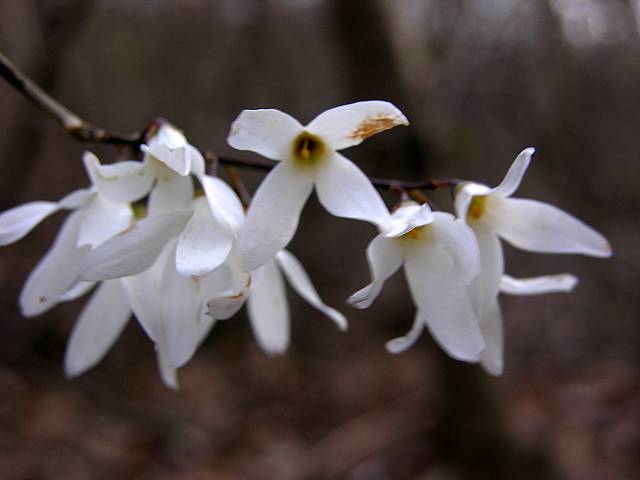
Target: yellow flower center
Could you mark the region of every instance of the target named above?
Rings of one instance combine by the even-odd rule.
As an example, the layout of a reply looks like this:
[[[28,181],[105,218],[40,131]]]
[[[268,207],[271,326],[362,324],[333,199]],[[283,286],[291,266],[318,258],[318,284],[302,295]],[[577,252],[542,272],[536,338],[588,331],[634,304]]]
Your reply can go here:
[[[485,209],[485,204],[487,196],[485,194],[480,196],[474,196],[471,201],[468,209],[467,216],[467,221],[477,220],[481,217]]]
[[[303,132],[297,136],[292,145],[293,154],[293,158],[296,163],[301,166],[312,166],[317,164],[323,157],[326,149],[324,144],[320,138],[307,132]]]

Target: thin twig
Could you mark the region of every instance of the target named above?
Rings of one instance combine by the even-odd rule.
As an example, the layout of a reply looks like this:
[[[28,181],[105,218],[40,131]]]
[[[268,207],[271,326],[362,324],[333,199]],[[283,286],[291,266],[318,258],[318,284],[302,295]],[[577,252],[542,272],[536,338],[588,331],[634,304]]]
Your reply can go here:
[[[226,165],[225,170],[229,177],[231,184],[233,188],[236,192],[240,199],[245,209],[248,209],[249,205],[251,201],[251,196],[248,192],[237,171],[235,167],[231,165]]]
[[[88,143],[93,143],[119,145],[126,145],[136,149],[144,142],[148,128],[141,131],[126,134],[114,133],[93,125],[77,115],[44,91],[15,66],[7,57],[0,52],[0,74],[5,80],[46,114],[53,119],[69,134],[77,140]],[[403,181],[394,179],[378,178],[369,178],[373,185],[380,189],[387,189],[395,191],[432,190],[443,188],[454,188],[461,181],[457,179],[427,180],[421,181]],[[278,163],[273,161],[264,159],[235,158],[224,156],[219,156],[209,151],[201,150],[205,159],[215,159],[222,164],[267,171],[271,169]]]

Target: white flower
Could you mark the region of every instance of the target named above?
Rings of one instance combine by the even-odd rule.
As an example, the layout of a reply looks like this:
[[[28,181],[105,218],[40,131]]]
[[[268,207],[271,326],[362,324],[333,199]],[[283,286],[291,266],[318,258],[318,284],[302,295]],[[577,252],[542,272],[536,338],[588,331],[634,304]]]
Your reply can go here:
[[[484,185],[468,182],[462,183],[456,194],[455,205],[458,217],[466,221],[476,235],[480,252],[481,270],[471,289],[475,307],[487,346],[482,355],[481,363],[491,374],[501,374],[503,367],[503,351],[502,324],[497,298],[502,283],[504,291],[517,294],[541,293],[545,291],[566,291],[568,286],[575,284],[571,276],[551,276],[518,281],[504,276],[504,260],[499,236],[519,249],[543,253],[579,253],[599,257],[611,256],[611,248],[603,236],[571,215],[553,206],[533,200],[510,198],[519,185],[535,150],[528,147],[519,154],[500,185],[492,189]]]
[[[485,344],[472,307],[468,288],[479,272],[478,248],[472,232],[464,223],[447,213],[433,212],[430,222],[410,231],[399,238],[388,238],[381,234],[375,237],[368,247],[367,256],[373,282],[352,295],[347,301],[357,308],[367,308],[379,294],[385,281],[403,265],[411,295],[417,308],[413,326],[406,336],[391,340],[387,345],[389,351],[396,353],[409,348],[417,339],[425,327],[429,329],[436,340],[449,355],[457,359],[472,362],[478,361]],[[397,218],[409,216],[420,208],[415,202],[406,202],[392,214]]]
[[[289,243],[296,230],[301,210],[315,185],[320,202],[332,214],[341,217],[363,220],[376,224],[381,230],[389,234],[402,234],[392,231],[390,214],[380,196],[362,171],[337,151],[357,145],[370,136],[398,125],[408,125],[406,117],[390,103],[381,101],[366,101],[338,107],[323,112],[306,126],[281,111],[270,109],[243,111],[233,123],[227,141],[233,148],[255,152],[274,160],[281,161],[265,178],[255,193],[239,243],[239,252],[243,266],[248,271],[254,270],[271,259]]]
[[[229,266],[236,279],[234,283],[235,288],[208,301],[209,315],[221,319],[227,318],[236,313],[246,301],[251,325],[258,344],[267,354],[281,354],[287,349],[290,337],[290,318],[283,278],[283,274],[296,292],[309,303],[335,322],[341,330],[346,330],[347,322],[344,316],[336,310],[328,306],[322,301],[299,260],[287,250],[281,250],[276,256],[250,274],[243,272],[236,256]]]

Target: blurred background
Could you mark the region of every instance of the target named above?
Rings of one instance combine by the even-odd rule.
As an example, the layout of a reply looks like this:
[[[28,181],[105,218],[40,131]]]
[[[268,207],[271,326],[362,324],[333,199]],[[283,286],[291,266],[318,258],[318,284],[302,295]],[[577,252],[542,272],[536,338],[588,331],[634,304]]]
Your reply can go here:
[[[455,176],[495,185],[523,147],[537,146],[536,156],[517,195],[552,203],[572,213],[608,236],[615,252],[612,259],[523,253],[506,246],[507,271],[519,277],[570,271],[581,278],[575,293],[501,299],[506,327],[506,371],[500,379],[487,376],[479,367],[448,360],[426,333],[407,354],[386,354],[384,342],[408,330],[415,312],[401,273],[392,278],[372,308],[358,312],[343,304],[346,297],[369,281],[364,251],[375,232],[370,225],[330,217],[312,197],[290,249],[302,260],[324,299],[348,315],[351,330],[346,334],[292,293],[292,345],[286,357],[268,358],[255,344],[244,312],[216,327],[190,363],[180,370],[181,391],[171,392],[160,383],[151,343],[133,321],[101,364],[78,379],[66,380],[61,366],[65,342],[84,300],[62,305],[38,318],[22,319],[16,305],[22,283],[53,240],[63,215],[49,219],[27,238],[0,251],[0,471],[5,479],[388,479],[640,479],[640,231],[638,227],[640,151],[640,0],[374,0],[64,1],[0,1],[0,50],[48,91],[89,121],[116,132],[138,131],[159,115],[181,127],[195,145],[225,155],[250,156],[233,151],[224,143],[230,123],[243,108],[279,107],[305,123],[327,108],[358,100],[381,99],[393,101],[413,123],[377,136],[345,153],[370,175],[411,180]],[[0,80],[0,210],[33,200],[54,200],[88,183],[79,158],[86,147],[108,162],[120,158],[116,147],[81,146],[4,82]],[[429,197],[442,210],[452,209],[447,191]],[[241,171],[252,190],[263,174]],[[383,193],[390,207],[398,195]]]

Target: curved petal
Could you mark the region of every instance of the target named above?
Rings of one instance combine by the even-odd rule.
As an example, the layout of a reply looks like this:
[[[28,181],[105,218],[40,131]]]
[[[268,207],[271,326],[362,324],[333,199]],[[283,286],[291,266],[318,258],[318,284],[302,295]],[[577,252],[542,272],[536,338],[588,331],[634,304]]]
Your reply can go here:
[[[236,314],[244,304],[250,294],[250,290],[247,285],[247,288],[243,289],[235,295],[224,295],[211,298],[207,303],[207,315],[216,320],[225,320],[230,318]]]
[[[469,207],[474,196],[481,196],[491,194],[491,189],[484,185],[472,182],[463,182],[458,187],[455,193],[454,206],[457,218],[467,222],[467,215]]]
[[[568,274],[551,275],[519,279],[506,275],[502,275],[500,286],[500,292],[513,295],[533,295],[557,292],[571,292],[578,283],[578,279],[574,275]]]
[[[199,197],[194,203],[194,213],[179,236],[176,254],[176,266],[178,273],[184,277],[201,276],[214,270],[222,264],[230,252],[234,238],[233,232],[219,225],[212,215],[209,205],[204,197]]]
[[[166,338],[163,332],[154,344],[159,372],[162,380],[165,385],[173,390],[179,390],[179,384],[177,378],[177,368],[173,363],[170,356]]]
[[[287,350],[290,336],[289,311],[283,279],[274,261],[269,261],[253,273],[253,282],[247,304],[249,318],[256,340],[265,353],[272,354],[280,354]]]
[[[494,301],[486,312],[479,320],[480,326],[485,342],[485,348],[481,354],[480,363],[488,373],[497,376],[502,374],[503,370],[504,342],[503,325],[500,308],[498,302]]]
[[[150,145],[141,145],[141,150],[147,155],[151,156],[165,165],[170,169],[181,176],[186,176],[193,172],[195,175],[204,174],[204,160],[201,153],[192,145],[186,144],[179,146],[173,147],[164,143],[155,143]]]
[[[199,178],[203,188],[212,213],[217,220],[223,225],[227,225],[229,229],[237,233],[244,221],[245,214],[242,204],[233,189],[219,178],[206,175]]]
[[[275,109],[260,109],[256,110],[243,110],[232,124],[227,140],[228,144],[236,149],[252,151],[274,160],[284,160],[290,157],[292,150],[292,142],[303,129],[299,122],[287,114]]]
[[[341,313],[325,304],[321,299],[302,265],[296,257],[286,250],[282,250],[276,256],[276,261],[289,282],[296,292],[310,304],[323,313],[335,322],[341,330],[347,330],[347,323],[346,319]]]
[[[80,267],[82,259],[89,250],[89,246],[77,247],[76,240],[81,220],[82,212],[76,211],[65,220],[52,246],[36,267],[30,274],[20,294],[19,304],[23,315],[29,317],[41,314],[59,302],[59,297],[73,287],[79,279]]]
[[[128,229],[103,243],[91,251],[82,261],[82,267],[81,276],[83,280],[103,280],[137,274],[149,268],[156,260],[169,241],[181,231],[191,215],[191,211],[176,210],[150,216],[138,222]]]
[[[106,165],[101,165],[98,159],[93,153],[86,151],[83,156],[83,160],[85,168],[92,183],[101,194],[113,201],[122,202],[133,202],[147,195],[152,187],[154,176],[152,171],[148,167],[146,163],[135,161],[127,161]]]
[[[47,217],[60,209],[59,204],[52,202],[37,201],[24,204],[10,209],[4,212],[0,216],[0,246],[5,246],[15,242],[21,239],[25,236],[42,221]]]
[[[509,197],[517,190],[528,167],[532,157],[535,152],[535,148],[530,147],[525,149],[517,156],[506,175],[500,184],[490,192],[505,197]]]
[[[611,255],[611,248],[607,240],[598,232],[571,215],[551,205],[533,200],[508,198],[493,203],[497,220],[495,226],[497,233],[507,241],[516,247],[524,250],[543,253],[578,253],[598,257],[607,257]]]
[[[357,145],[367,138],[381,132],[399,125],[409,125],[408,121],[401,111],[392,104],[385,101],[362,101],[329,109],[319,115],[306,127],[308,131],[322,138],[336,150],[342,149]]]
[[[365,174],[351,161],[336,153],[328,158],[322,166],[316,171],[316,190],[321,204],[332,214],[339,217],[368,221],[379,227],[381,231],[387,231],[391,229],[392,217],[382,199]]]
[[[479,317],[484,316],[490,306],[496,302],[499,291],[501,279],[504,271],[504,262],[502,245],[497,235],[491,230],[482,225],[474,224],[473,228],[478,244],[480,255],[480,274],[473,284],[471,290],[474,306]]]
[[[66,348],[64,364],[66,376],[73,377],[79,375],[97,364],[105,355],[117,339],[127,323],[131,315],[131,311],[120,280],[111,280],[101,284],[82,311],[74,326]]]
[[[79,231],[77,241],[78,246],[87,244],[92,247],[96,247],[108,239],[125,230],[130,227],[134,219],[133,211],[128,203],[116,202],[112,201],[101,195],[96,195],[94,199],[85,207],[82,209],[83,217]]]
[[[188,208],[192,202],[194,194],[193,182],[190,176],[181,176],[175,173],[163,165],[156,163],[158,172],[156,184],[152,190],[149,198],[148,209],[149,215],[153,215],[168,211]]]
[[[434,338],[449,355],[456,359],[472,362],[478,361],[485,345],[471,303],[464,276],[455,266],[455,262],[445,250],[437,246],[430,245],[420,250],[413,251],[405,262],[405,272],[412,296]]]
[[[165,144],[172,148],[177,148],[187,144],[187,140],[182,131],[175,126],[165,121],[163,121],[155,134],[151,137],[147,143],[149,147],[154,147],[159,144]]]
[[[462,219],[456,219],[453,215],[442,212],[433,212],[434,220],[430,227],[431,231],[438,241],[443,247],[454,259],[459,270],[464,276],[465,281],[468,285],[479,275],[481,266],[480,263],[480,254],[477,240],[471,228]]]
[[[251,275],[243,271],[235,248],[232,248],[231,252],[223,265],[202,279],[203,291],[203,298],[210,299],[207,303],[207,311],[204,313],[215,320],[223,320],[232,317],[244,304],[249,294],[252,281]]]
[[[432,223],[434,219],[433,213],[428,204],[419,205],[413,201],[409,202],[404,202],[403,206],[394,211],[392,215],[392,220],[387,231],[383,232],[386,237],[393,238],[399,237],[407,233],[416,228]]]
[[[421,313],[418,309],[411,329],[403,336],[394,338],[386,343],[386,348],[390,353],[397,354],[405,351],[415,344],[425,327],[425,323],[421,315]]]
[[[402,264],[403,259],[402,250],[394,239],[385,238],[383,235],[378,235],[372,240],[367,249],[367,258],[372,279],[371,283],[355,293],[348,298],[347,302],[353,306],[360,309],[368,308],[379,294],[387,278],[394,274]]]
[[[283,162],[275,167],[265,178],[258,188],[248,211],[246,221],[241,231],[239,241],[239,253],[243,267],[247,271],[254,270],[271,259],[291,241],[298,224],[300,213],[313,187],[312,179],[303,173],[299,172],[287,162]]]
[[[72,301],[84,295],[96,286],[96,282],[79,281],[75,284],[68,290],[58,297],[58,302],[62,303],[63,302]]]

